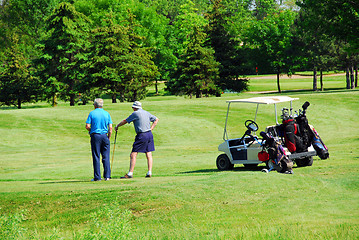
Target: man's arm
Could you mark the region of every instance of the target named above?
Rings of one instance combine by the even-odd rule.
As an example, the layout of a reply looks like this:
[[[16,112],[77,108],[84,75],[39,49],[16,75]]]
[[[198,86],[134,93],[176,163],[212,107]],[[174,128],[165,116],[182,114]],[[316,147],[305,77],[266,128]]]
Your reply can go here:
[[[112,124],[109,124],[108,135],[109,140],[110,139],[112,134],[112,130],[113,130]]]
[[[156,120],[152,123],[151,130],[152,131],[155,127],[157,124],[159,120],[157,117]]]
[[[91,124],[86,123],[86,128],[89,132],[91,129]]]
[[[118,129],[118,128],[126,124],[127,123],[126,119],[124,120],[123,120],[118,124],[116,125],[115,130],[116,132]]]

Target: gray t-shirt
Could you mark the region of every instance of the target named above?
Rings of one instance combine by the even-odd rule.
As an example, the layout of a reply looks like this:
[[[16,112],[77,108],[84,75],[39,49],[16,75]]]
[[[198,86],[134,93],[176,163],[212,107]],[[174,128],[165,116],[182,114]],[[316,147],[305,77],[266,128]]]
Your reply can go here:
[[[151,130],[151,122],[154,122],[157,118],[157,117],[146,111],[142,109],[138,109],[138,110],[133,112],[126,120],[129,123],[133,122],[136,133],[147,132]]]

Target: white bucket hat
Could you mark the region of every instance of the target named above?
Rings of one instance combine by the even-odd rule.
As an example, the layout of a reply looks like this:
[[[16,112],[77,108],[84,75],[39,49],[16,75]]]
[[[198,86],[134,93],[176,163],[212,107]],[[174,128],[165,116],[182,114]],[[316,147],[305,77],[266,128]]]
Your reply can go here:
[[[141,109],[142,107],[142,106],[141,102],[137,101],[135,101],[132,106],[132,108]]]

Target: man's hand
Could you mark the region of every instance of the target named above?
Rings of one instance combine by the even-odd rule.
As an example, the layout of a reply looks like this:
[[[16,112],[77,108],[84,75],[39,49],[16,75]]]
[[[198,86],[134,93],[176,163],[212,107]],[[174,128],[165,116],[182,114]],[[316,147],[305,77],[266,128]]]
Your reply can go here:
[[[122,120],[119,124],[116,125],[115,130],[116,131],[118,131],[118,128],[121,126],[125,125],[127,122],[126,120]]]
[[[112,134],[112,128],[113,130],[112,124],[109,124],[108,136],[107,134],[108,138],[109,139],[110,139]]]
[[[156,119],[153,123],[151,127],[151,131],[154,129],[157,124],[159,120],[157,117]]]
[[[91,129],[91,125],[90,124],[86,124],[86,128],[89,132]]]

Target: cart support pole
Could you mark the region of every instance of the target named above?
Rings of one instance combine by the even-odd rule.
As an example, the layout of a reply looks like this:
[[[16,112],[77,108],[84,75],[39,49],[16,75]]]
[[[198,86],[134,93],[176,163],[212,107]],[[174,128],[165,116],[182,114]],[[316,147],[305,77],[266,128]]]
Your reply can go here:
[[[256,122],[257,113],[258,113],[259,104],[257,104],[256,112],[254,121]]]
[[[232,103],[229,102],[228,104],[227,113],[225,125],[224,131],[223,138],[224,141],[228,139],[227,128],[226,130],[228,118],[230,105]]]

